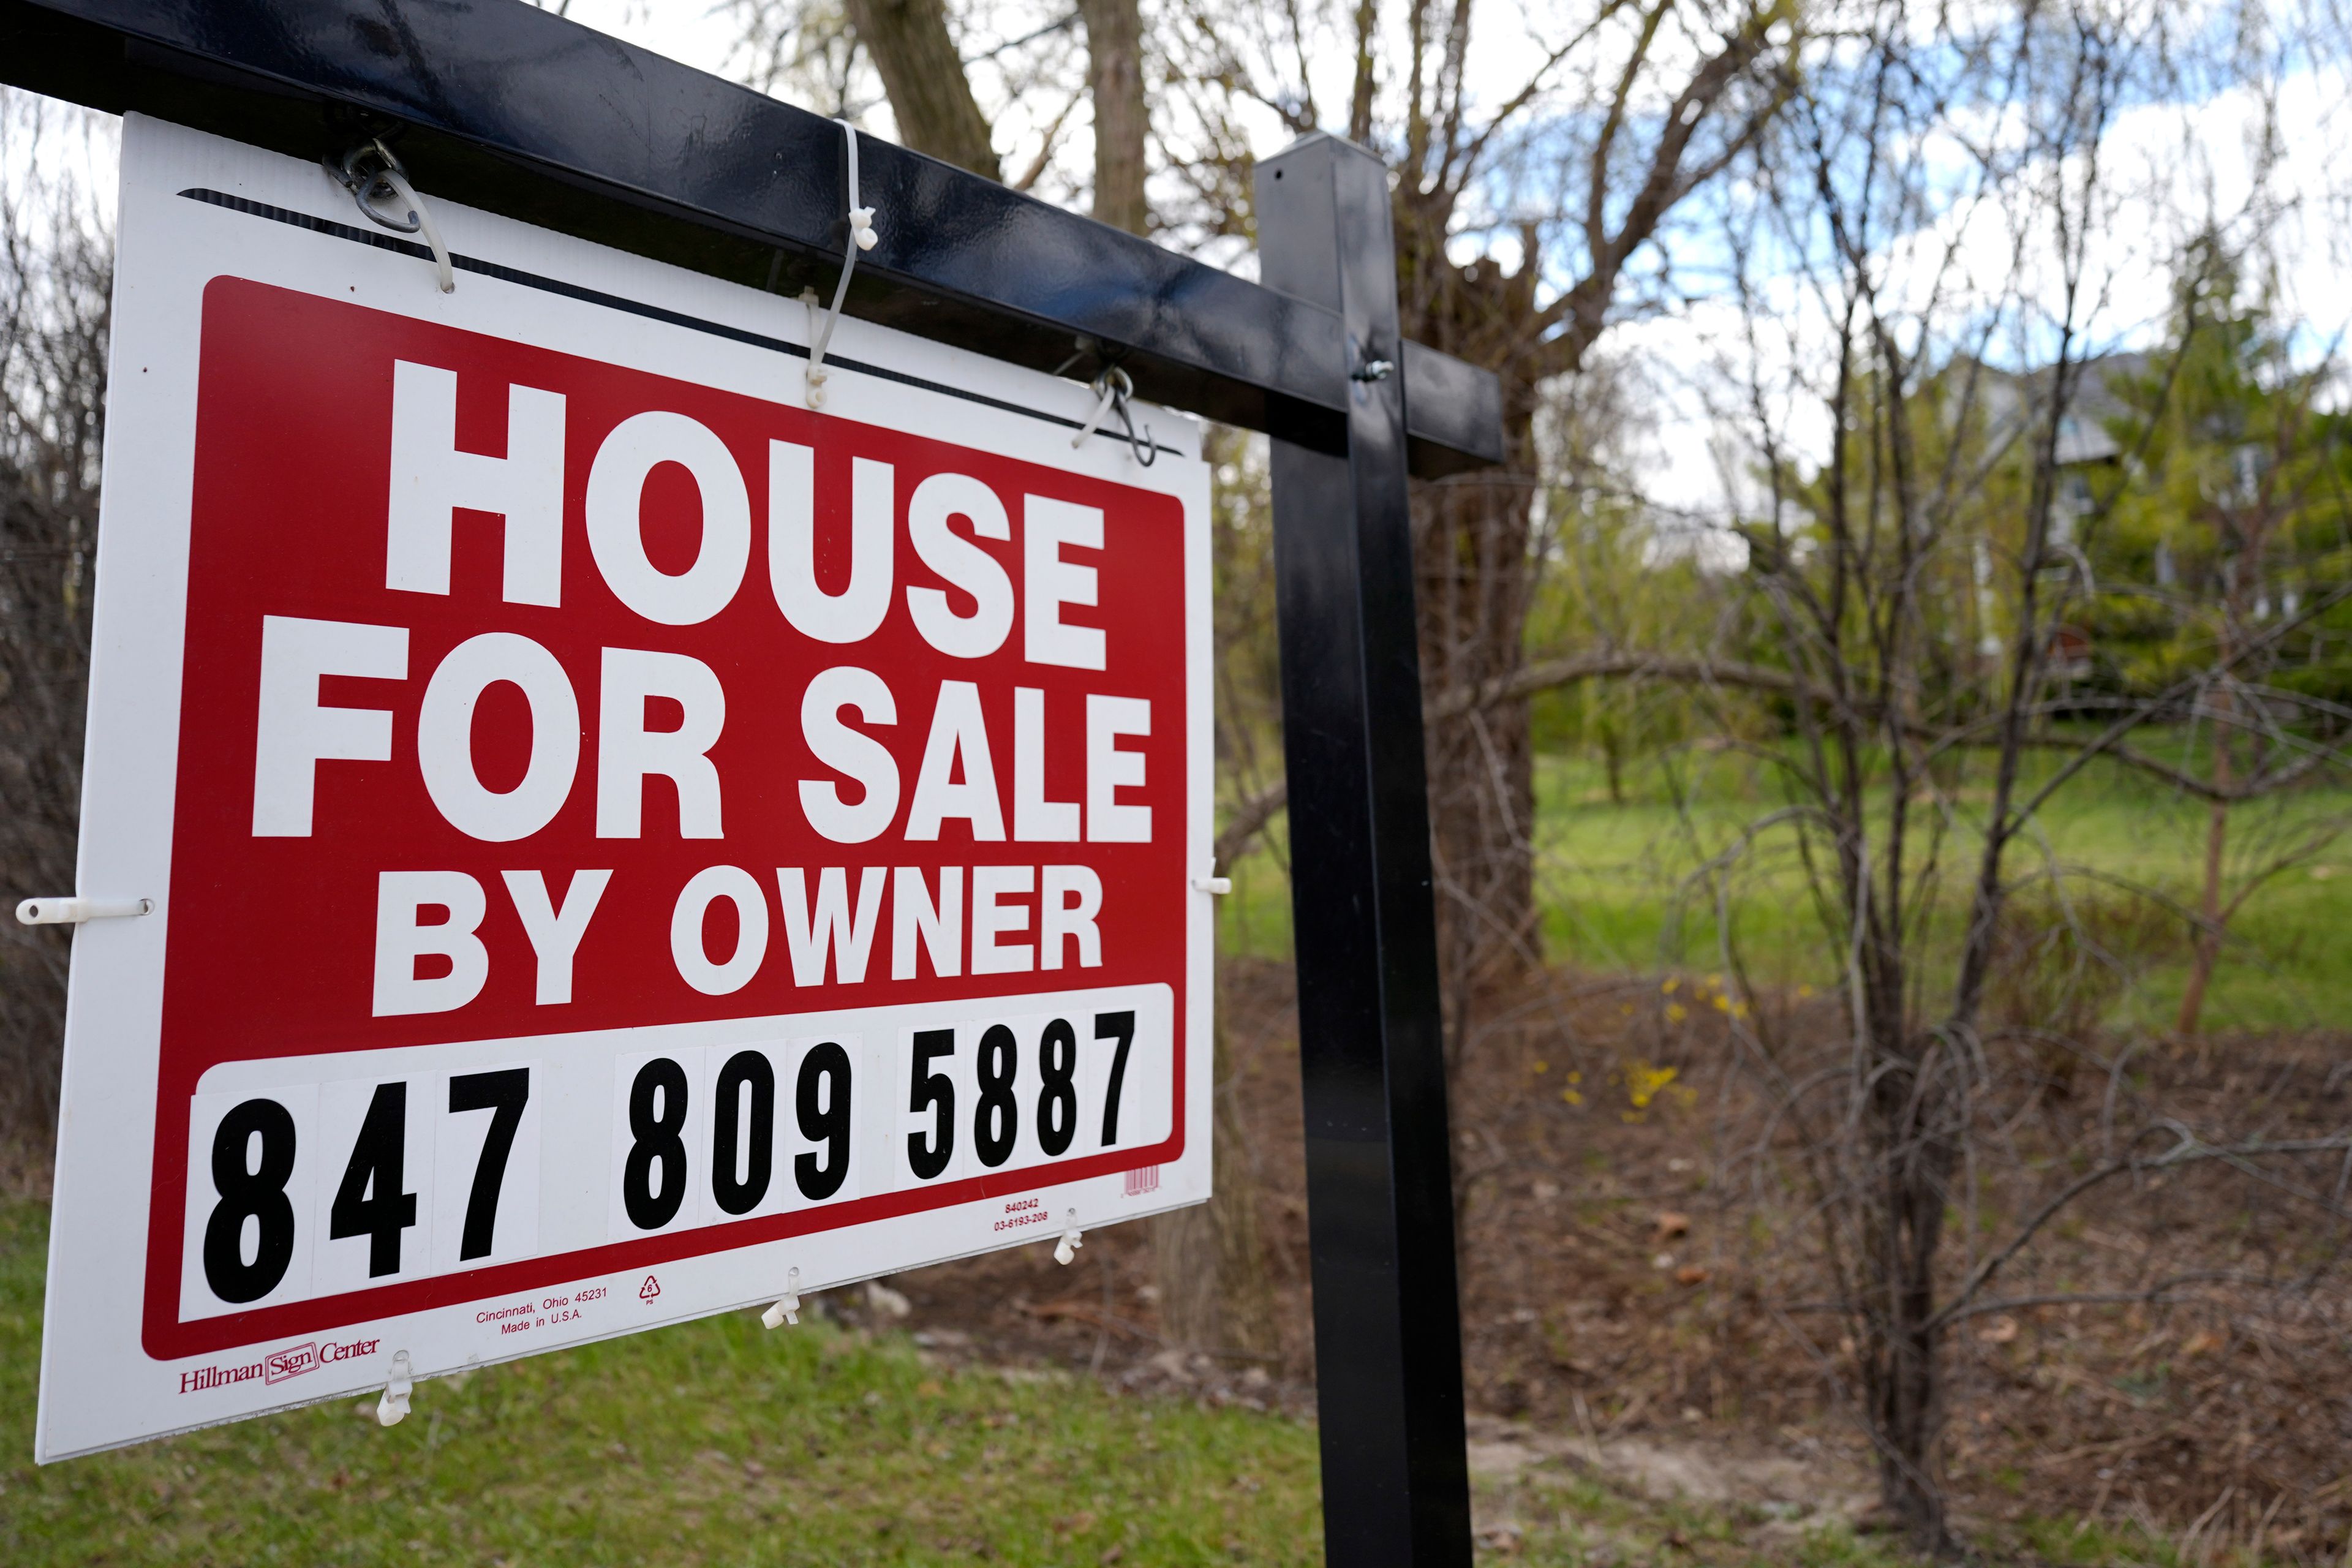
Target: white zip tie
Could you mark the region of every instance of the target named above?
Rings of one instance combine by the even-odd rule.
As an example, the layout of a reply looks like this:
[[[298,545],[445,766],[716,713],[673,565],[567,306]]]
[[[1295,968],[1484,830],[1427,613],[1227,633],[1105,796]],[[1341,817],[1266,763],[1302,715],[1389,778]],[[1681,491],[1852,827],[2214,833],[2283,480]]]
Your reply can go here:
[[[413,1390],[412,1365],[408,1351],[404,1350],[394,1352],[390,1378],[377,1407],[376,1417],[381,1426],[388,1427],[396,1425],[409,1414],[411,1394]]]
[[[95,920],[141,917],[152,911],[152,900],[148,899],[125,900],[90,899],[77,897],[46,897],[23,900],[16,908],[16,916],[20,923],[28,926],[48,924],[78,924]]]
[[[1094,433],[1104,418],[1112,409],[1119,395],[1116,384],[1111,381],[1112,372],[1106,372],[1096,384],[1100,390],[1100,398],[1096,407],[1072,440],[1072,449],[1077,449]],[[1118,374],[1124,376],[1124,371],[1117,371]]]
[[[843,266],[829,310],[824,311],[820,324],[817,310],[817,297],[813,288],[804,289],[799,300],[810,312],[810,342],[804,396],[809,408],[820,408],[824,403],[824,359],[860,250],[871,250],[878,240],[873,226],[875,208],[859,205],[860,192],[857,132],[847,120],[835,120],[845,130],[846,144],[846,195],[849,231]]]
[[[1054,1255],[1055,1262],[1066,1267],[1073,1261],[1076,1251],[1083,1246],[1083,1232],[1076,1223],[1076,1210],[1066,1213],[1070,1223],[1057,1241]]]
[[[1215,896],[1228,896],[1233,891],[1233,880],[1228,877],[1217,875],[1215,862],[1213,857],[1208,874],[1192,878],[1190,882],[1193,889]]]
[[[450,254],[425,202],[397,166],[386,166],[381,176],[410,205],[424,236],[432,252],[437,271],[439,290],[445,294],[454,293],[454,273]]]
[[[802,1304],[798,1292],[799,1268],[789,1269],[787,1289],[784,1295],[762,1313],[761,1321],[765,1329],[773,1330],[785,1323],[797,1326]]]

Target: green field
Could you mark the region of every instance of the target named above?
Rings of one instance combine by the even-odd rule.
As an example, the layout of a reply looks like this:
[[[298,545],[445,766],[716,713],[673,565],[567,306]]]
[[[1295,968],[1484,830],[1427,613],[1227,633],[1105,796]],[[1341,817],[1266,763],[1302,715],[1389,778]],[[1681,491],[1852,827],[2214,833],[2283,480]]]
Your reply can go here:
[[[420,1384],[406,1422],[382,1429],[368,1401],[345,1400],[38,1469],[30,1464],[47,1212],[20,1204],[0,1208],[0,1561],[16,1568],[52,1564],[658,1563],[1304,1563],[1320,1561],[1313,1428],[1281,1416],[1114,1395],[1068,1373],[936,1371],[904,1335],[875,1339],[820,1323],[769,1334],[751,1315],[734,1315]]]
[[[1749,830],[1790,804],[1771,772],[1748,754],[1688,750],[1627,767],[1622,804],[1611,802],[1601,765],[1578,756],[1545,755],[1538,763],[1538,884],[1549,960],[1591,973],[1727,969],[1726,938],[1759,986],[1824,985],[1836,978],[1791,826]],[[2188,926],[2178,911],[2194,905],[2207,810],[2136,773],[2099,764],[2053,798],[2030,841],[2011,851],[2011,877],[2044,876],[2032,897],[2093,910],[2103,931],[2123,930],[2131,940],[2110,953],[2124,970],[2105,1019],[2112,1026],[2170,1025],[2187,972]],[[2209,1030],[2300,1028],[2352,1022],[2352,837],[2347,835],[2264,883],[2237,916],[2206,1007]],[[2352,788],[2313,788],[2236,808],[2231,826],[2231,881],[2352,817]],[[1278,823],[1265,848],[1232,869],[1237,887],[1220,914],[1225,952],[1288,956],[1288,895]],[[1948,795],[1939,908],[1950,931],[1975,868],[1986,786],[1964,780]],[[2029,781],[2052,765],[2039,757]]]

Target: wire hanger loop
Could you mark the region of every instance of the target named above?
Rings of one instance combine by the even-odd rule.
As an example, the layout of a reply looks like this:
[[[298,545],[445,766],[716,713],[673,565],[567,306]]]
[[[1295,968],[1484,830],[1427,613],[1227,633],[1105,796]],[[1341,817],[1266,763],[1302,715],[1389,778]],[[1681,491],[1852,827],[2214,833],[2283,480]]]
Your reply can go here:
[[[1123,368],[1114,364],[1106,368],[1093,381],[1092,389],[1097,395],[1097,405],[1072,441],[1073,450],[1077,448],[1101,427],[1108,416],[1117,415],[1131,453],[1139,466],[1149,468],[1156,461],[1158,449],[1147,425],[1139,434],[1128,405],[1134,392],[1131,379]]]

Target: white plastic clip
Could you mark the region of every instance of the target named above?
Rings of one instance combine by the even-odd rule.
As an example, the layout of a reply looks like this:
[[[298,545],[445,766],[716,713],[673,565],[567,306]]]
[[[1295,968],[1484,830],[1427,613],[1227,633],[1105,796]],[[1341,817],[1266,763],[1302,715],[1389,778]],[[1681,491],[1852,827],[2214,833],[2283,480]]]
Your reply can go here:
[[[1215,896],[1227,896],[1233,891],[1233,880],[1228,877],[1211,874],[1192,879],[1192,885],[1195,889]]]
[[[859,205],[860,190],[856,129],[845,120],[835,121],[845,131],[846,144],[846,192],[849,239],[845,250],[845,259],[830,307],[819,320],[817,297],[813,288],[803,289],[800,300],[810,314],[810,339],[804,397],[812,409],[824,405],[824,361],[859,252],[872,249],[878,240],[873,224],[875,207]]]
[[[24,899],[16,909],[16,919],[23,925],[78,924],[95,920],[141,917],[152,911],[152,899],[121,900],[87,899],[73,896]]]
[[[1122,382],[1131,387],[1131,382],[1121,368],[1113,365],[1097,377],[1093,388],[1099,393],[1099,399],[1093,412],[1073,437],[1071,444],[1073,449],[1078,448],[1098,427],[1118,401]]]
[[[1073,1209],[1067,1215],[1070,1224],[1058,1239],[1054,1255],[1055,1262],[1066,1267],[1073,1261],[1076,1251],[1083,1246],[1083,1232],[1076,1224],[1076,1213]]]
[[[795,1268],[789,1270],[786,1293],[763,1312],[761,1320],[765,1329],[773,1330],[783,1324],[797,1325],[802,1304],[798,1291],[799,1269]]]
[[[406,177],[404,168],[380,139],[373,139],[349,149],[339,163],[330,159],[322,161],[328,174],[350,192],[361,212],[378,226],[404,234],[423,233],[436,264],[440,292],[454,293],[454,273],[450,254],[425,203]],[[408,209],[395,217],[373,205],[387,194],[398,197]],[[362,166],[372,158],[377,164],[372,171]]]
[[[412,1365],[408,1351],[404,1350],[394,1352],[389,1381],[377,1406],[376,1418],[381,1426],[387,1427],[396,1425],[409,1414],[411,1394],[413,1390]]]

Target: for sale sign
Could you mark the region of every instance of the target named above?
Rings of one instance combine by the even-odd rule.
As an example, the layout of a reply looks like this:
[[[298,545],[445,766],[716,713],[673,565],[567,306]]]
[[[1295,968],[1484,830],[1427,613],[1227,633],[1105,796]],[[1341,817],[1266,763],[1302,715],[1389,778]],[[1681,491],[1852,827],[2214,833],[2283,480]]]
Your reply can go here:
[[[419,249],[371,226],[320,169],[136,118],[127,125],[80,893],[152,902],[149,915],[85,924],[74,957],[38,1448],[46,1459],[384,1384],[402,1355],[419,1377],[1116,1221],[1207,1195],[1208,788],[1206,475],[1185,420],[1139,409],[1150,444],[1087,433],[1087,390],[851,321],[839,327],[822,413],[807,405],[805,307],[456,206],[436,205],[458,266],[449,295]]]

